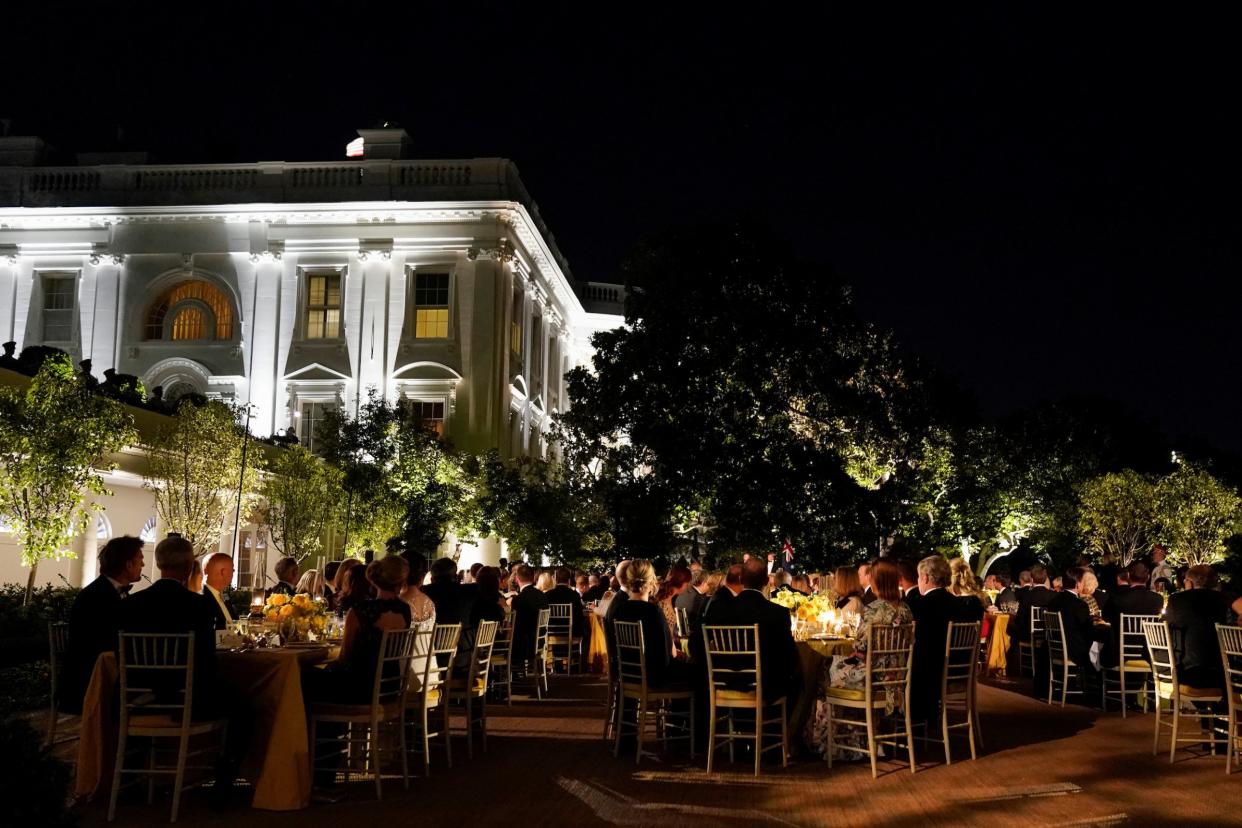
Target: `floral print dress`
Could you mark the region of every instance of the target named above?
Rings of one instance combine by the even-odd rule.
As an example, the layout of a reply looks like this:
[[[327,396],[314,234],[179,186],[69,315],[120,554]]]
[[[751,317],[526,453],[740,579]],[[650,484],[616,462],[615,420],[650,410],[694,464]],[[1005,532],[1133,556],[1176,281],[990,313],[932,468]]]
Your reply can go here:
[[[826,690],[830,687],[863,690],[866,683],[866,653],[871,625],[913,624],[913,615],[903,600],[894,605],[884,600],[876,600],[865,608],[855,635],[855,650],[851,656],[835,656],[825,663],[818,689],[815,714],[808,723],[805,739],[812,750],[822,753],[826,750],[828,741],[829,707],[826,701]],[[888,687],[886,691],[885,713],[890,714],[904,704],[899,687]],[[858,758],[859,754],[844,754],[833,758]],[[854,736],[839,736],[838,741]]]

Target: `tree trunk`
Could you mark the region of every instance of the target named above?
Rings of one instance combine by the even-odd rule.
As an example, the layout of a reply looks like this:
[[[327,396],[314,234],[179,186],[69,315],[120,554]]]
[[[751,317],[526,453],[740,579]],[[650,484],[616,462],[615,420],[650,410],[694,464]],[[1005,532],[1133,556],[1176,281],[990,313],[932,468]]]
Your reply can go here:
[[[31,601],[38,567],[38,561],[36,558],[31,567],[28,579],[23,604],[23,606],[29,606]]]

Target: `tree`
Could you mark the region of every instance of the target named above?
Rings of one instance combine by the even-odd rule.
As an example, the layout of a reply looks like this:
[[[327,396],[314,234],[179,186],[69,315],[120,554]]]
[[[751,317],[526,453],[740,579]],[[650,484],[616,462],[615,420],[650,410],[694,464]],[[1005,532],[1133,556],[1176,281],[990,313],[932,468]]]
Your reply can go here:
[[[403,506],[402,535],[405,553],[430,559],[444,540],[450,527],[461,537],[469,537],[474,529],[474,486],[461,461],[435,433],[424,426],[412,406],[404,402],[397,405],[393,461],[388,471],[388,488]]]
[[[1235,489],[1222,483],[1202,467],[1189,463],[1183,463],[1156,484],[1156,513],[1161,542],[1168,548],[1170,561],[1178,565],[1214,564],[1223,560],[1227,550],[1226,543],[1238,530],[1242,500]]]
[[[330,410],[321,422],[315,436],[321,447],[321,455],[340,470],[345,499],[343,530],[346,554],[358,554],[367,549],[382,548],[389,539],[400,534],[403,514],[402,506],[386,485],[387,473],[395,452],[394,435],[397,427],[395,407],[371,388],[365,401],[361,403],[356,416],[351,417],[341,408]]]
[[[154,494],[157,512],[169,532],[178,532],[193,543],[197,554],[202,555],[217,549],[230,519],[240,507],[241,514],[249,514],[255,504],[257,476],[253,461],[243,466],[244,443],[249,438],[237,422],[237,410],[223,403],[213,400],[202,406],[182,401],[175,416],[157,430],[149,445],[148,470],[144,484]]]
[[[896,495],[920,476],[931,414],[921,370],[901,357],[889,336],[858,318],[842,283],[788,256],[780,243],[744,227],[688,231],[641,249],[626,265],[627,282],[643,286],[630,291],[624,328],[595,335],[593,370],[577,369],[567,377],[573,406],[562,417],[569,461],[592,470],[616,527],[643,517],[624,513],[639,504],[658,507],[667,526],[677,510],[704,511],[719,551],[774,549],[789,535],[804,564],[826,565],[835,559],[877,550],[907,518],[908,499]]]
[[[264,519],[274,546],[281,555],[296,558],[299,562],[321,551],[325,531],[335,520],[340,507],[341,473],[336,467],[323,461],[304,447],[295,445],[275,452],[267,469],[269,473],[263,484],[262,495],[265,501]]]
[[[67,355],[46,359],[26,389],[0,387],[0,508],[22,547],[23,564],[31,567],[25,599],[28,603],[40,560],[68,556],[67,543],[74,534],[92,529],[91,519],[98,504],[84,504],[85,495],[105,496],[110,494],[98,473],[116,468],[106,458],[136,439],[132,417],[120,404],[95,394],[78,379]]]
[[[1124,568],[1148,548],[1155,525],[1156,485],[1151,479],[1127,468],[1121,472],[1105,474],[1088,481],[1079,488],[1079,521],[1089,548],[1098,555],[1111,555]]]

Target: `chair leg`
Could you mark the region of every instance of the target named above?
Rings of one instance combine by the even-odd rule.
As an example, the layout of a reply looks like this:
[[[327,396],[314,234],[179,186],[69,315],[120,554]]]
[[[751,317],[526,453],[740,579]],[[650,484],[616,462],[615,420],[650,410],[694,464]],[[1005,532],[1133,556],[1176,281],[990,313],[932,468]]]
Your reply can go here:
[[[760,699],[759,705],[755,710],[754,754],[754,774],[756,778],[760,776],[760,768],[763,746],[762,742],[764,727],[762,700]]]
[[[911,713],[908,702],[905,706],[904,716],[905,732],[909,763],[912,773],[916,773],[916,767],[915,752],[913,742],[913,729]]]
[[[479,697],[479,717],[480,733],[481,749],[483,753],[487,753],[487,705],[485,697]]]
[[[831,771],[833,764],[833,756],[835,749],[835,724],[833,720],[834,713],[834,709],[831,703],[826,702],[828,710],[827,737],[825,754],[828,767]]]
[[[620,748],[624,723],[624,710],[625,698],[622,694],[617,701],[617,712],[614,730],[615,738],[613,753],[615,758],[619,757]]]
[[[949,713],[947,701],[942,699],[941,706],[941,715],[942,735],[945,758],[946,765],[951,765],[951,755],[949,731]]]
[[[446,758],[446,764],[448,768],[452,767],[451,735],[450,722],[450,707],[447,697],[441,700],[441,705],[443,712],[443,727]]]
[[[735,726],[733,709],[729,707],[727,715],[728,717],[729,737],[728,744],[729,756],[729,760],[731,764],[735,763]]]
[[[978,720],[977,717],[977,702],[972,691],[968,699],[969,707],[967,711],[968,723],[968,734],[972,761],[977,761],[976,742],[977,735],[976,733]]]
[[[780,706],[781,718],[782,760],[782,767],[788,767],[789,752],[788,733],[788,721],[785,701],[783,699]]]
[[[155,773],[154,775],[155,762],[156,744],[154,739],[150,739],[147,754],[147,781],[148,787],[147,804],[151,806],[154,802],[155,786]]]
[[[118,745],[113,774],[112,786],[107,817],[109,823],[114,820],[120,785],[122,771],[127,741],[127,735],[123,727],[118,734]]]
[[[377,801],[382,801],[382,766],[379,742],[378,722],[372,721],[368,734],[368,744],[367,753],[370,769],[374,775]]]
[[[866,732],[868,745],[868,749],[873,778],[878,778],[877,754],[877,745],[875,739],[873,709],[868,703],[865,713]]]
[[[707,773],[710,775],[713,769],[713,763],[715,748],[717,716],[714,698],[709,697],[709,740],[707,748]],[[709,693],[713,691],[709,687]]]
[[[1153,756],[1158,755],[1158,742],[1160,733],[1161,721],[1161,707],[1159,697],[1155,699],[1154,712],[1154,725],[1153,748]]]
[[[58,718],[58,706],[56,700],[56,692],[54,689],[50,706],[50,716],[45,744],[49,747],[54,744],[55,732],[57,728]]]
[[[404,790],[409,790],[409,778],[408,757],[406,735],[406,726],[403,709],[399,719],[399,749],[401,760],[402,777]]]
[[[467,756],[468,761],[473,759],[472,741],[473,733],[472,703],[473,699],[472,693],[467,693],[464,700],[466,725],[466,730],[465,728]]]
[[[184,776],[188,750],[189,734],[184,731],[179,741],[178,754],[174,781],[174,785],[171,809],[170,823],[175,823],[177,819],[184,780]]]
[[[636,718],[636,764],[640,764],[646,724],[647,708],[646,698],[641,698],[637,701]]]
[[[1179,726],[1181,715],[1180,698],[1174,694],[1171,701],[1172,723],[1172,735],[1170,744],[1169,759],[1171,765],[1174,761],[1175,752],[1177,747]]]

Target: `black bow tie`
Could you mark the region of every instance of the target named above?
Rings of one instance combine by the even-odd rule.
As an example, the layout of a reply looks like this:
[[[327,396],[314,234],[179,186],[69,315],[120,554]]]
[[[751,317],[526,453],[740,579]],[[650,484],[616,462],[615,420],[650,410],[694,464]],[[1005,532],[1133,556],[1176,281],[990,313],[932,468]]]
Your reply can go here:
[[[133,586],[132,584],[126,584],[118,588],[118,593],[122,599],[128,596]]]

